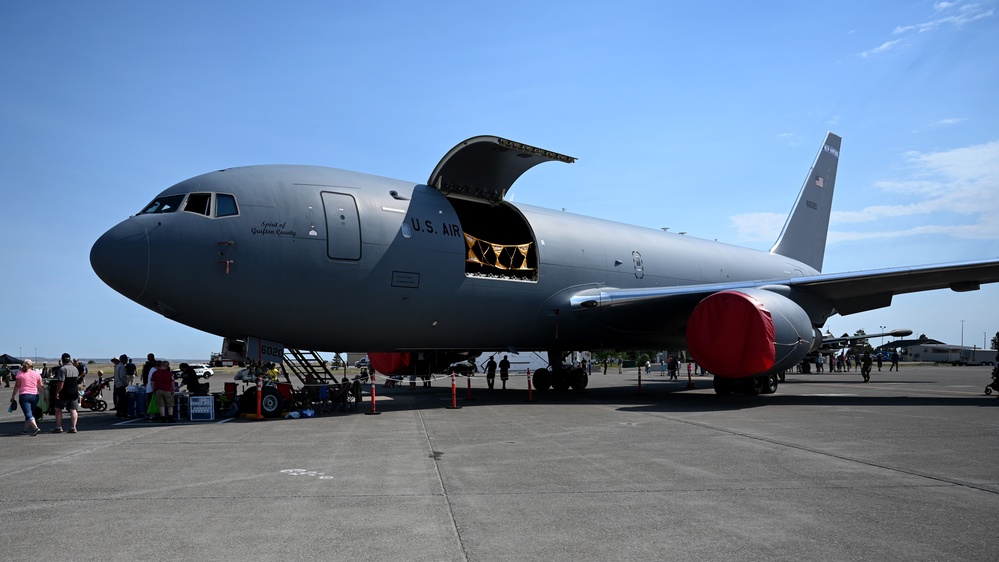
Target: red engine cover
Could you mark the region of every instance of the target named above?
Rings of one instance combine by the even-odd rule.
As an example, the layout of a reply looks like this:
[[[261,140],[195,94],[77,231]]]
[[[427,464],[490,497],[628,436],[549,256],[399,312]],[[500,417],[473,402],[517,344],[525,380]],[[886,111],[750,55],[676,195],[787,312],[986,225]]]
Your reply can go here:
[[[411,364],[411,354],[408,352],[373,352],[368,354],[370,363],[373,369],[379,373],[386,374],[404,374]]]
[[[710,373],[725,377],[742,377],[767,371],[773,367],[775,362],[775,331],[773,319],[770,312],[762,302],[744,293],[733,291],[723,291],[711,295],[700,302],[690,316],[686,333],[688,348],[694,359]]]

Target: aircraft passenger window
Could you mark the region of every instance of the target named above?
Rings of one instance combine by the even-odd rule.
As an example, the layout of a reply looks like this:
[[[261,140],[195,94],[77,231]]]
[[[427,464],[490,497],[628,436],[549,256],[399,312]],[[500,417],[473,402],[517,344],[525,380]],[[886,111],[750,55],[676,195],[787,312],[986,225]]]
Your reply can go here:
[[[229,194],[216,194],[216,217],[222,217],[238,215],[238,207],[234,196]]]
[[[146,207],[138,214],[152,214],[173,212],[177,210],[185,195],[183,193],[178,195],[172,195],[157,198]]]
[[[187,201],[184,206],[184,211],[199,214],[206,216],[210,216],[210,209],[211,193],[193,193],[188,196]]]

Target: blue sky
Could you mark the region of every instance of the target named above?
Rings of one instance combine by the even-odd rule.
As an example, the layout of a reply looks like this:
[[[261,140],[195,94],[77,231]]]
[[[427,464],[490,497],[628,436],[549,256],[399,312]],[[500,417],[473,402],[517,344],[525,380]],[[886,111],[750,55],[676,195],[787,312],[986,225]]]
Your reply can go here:
[[[154,352],[169,358],[205,358],[220,347],[220,338],[174,324],[104,287],[89,266],[89,248],[102,232],[137,211],[159,191],[187,177],[229,166],[272,163],[327,165],[423,183],[449,148],[475,134],[494,134],[580,158],[574,165],[551,163],[534,168],[514,186],[510,196],[523,202],[767,250],[776,238],[826,131],[844,137],[825,270],[833,272],[999,257],[999,17],[996,0],[945,2],[560,2],[173,2],[1,2],[0,16],[0,185],[6,211],[1,245],[7,268],[0,281],[5,321],[0,326],[0,352],[51,357],[66,351],[83,358]],[[933,292],[897,297],[892,308],[832,319],[827,325],[835,334],[900,326],[955,344],[977,345],[999,330],[999,286],[972,293]]]

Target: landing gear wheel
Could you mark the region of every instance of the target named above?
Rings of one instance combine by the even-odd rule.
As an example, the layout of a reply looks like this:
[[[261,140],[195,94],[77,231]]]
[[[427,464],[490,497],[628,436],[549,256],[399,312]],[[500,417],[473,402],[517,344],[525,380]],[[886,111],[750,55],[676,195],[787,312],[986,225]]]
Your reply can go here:
[[[766,386],[765,377],[755,376],[740,380],[741,386],[741,392],[746,395],[751,396],[755,396],[763,393]]]
[[[558,369],[553,373],[552,380],[552,389],[559,391],[567,391],[570,387],[570,378],[568,373],[563,369]]]
[[[991,395],[992,391],[992,389],[990,386],[986,386],[984,391],[986,395]]]
[[[759,377],[762,385],[761,387],[760,394],[774,394],[777,390],[780,379],[776,374],[767,375]]]
[[[731,380],[722,377],[714,376],[713,379],[713,387],[717,395],[726,396],[732,394],[735,385]]]
[[[532,381],[535,389],[538,390],[548,390],[551,385],[551,377],[549,371],[544,368],[540,368],[535,371]]]
[[[279,391],[272,387],[264,387],[261,399],[261,413],[264,417],[271,418],[279,416],[283,408],[284,400]],[[251,388],[242,394],[239,400],[239,410],[243,413],[256,414],[256,400],[257,388]]]
[[[280,393],[277,389],[270,387],[264,387],[261,401],[261,412],[264,417],[270,418],[279,416],[283,409],[284,400]]]
[[[582,368],[572,369],[569,375],[569,379],[570,385],[573,390],[580,391],[585,389],[588,383],[588,374]]]

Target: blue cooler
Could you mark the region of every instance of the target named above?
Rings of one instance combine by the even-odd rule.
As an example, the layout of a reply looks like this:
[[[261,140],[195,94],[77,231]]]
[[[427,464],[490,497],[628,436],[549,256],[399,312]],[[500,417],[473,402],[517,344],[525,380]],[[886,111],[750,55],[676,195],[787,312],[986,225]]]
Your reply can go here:
[[[147,408],[145,394],[146,396],[145,387],[139,386],[129,386],[126,391],[126,416],[132,418],[145,417]]]

